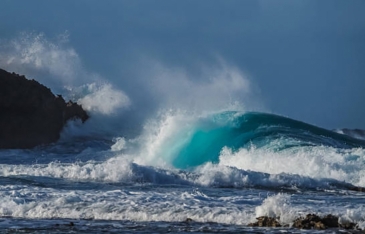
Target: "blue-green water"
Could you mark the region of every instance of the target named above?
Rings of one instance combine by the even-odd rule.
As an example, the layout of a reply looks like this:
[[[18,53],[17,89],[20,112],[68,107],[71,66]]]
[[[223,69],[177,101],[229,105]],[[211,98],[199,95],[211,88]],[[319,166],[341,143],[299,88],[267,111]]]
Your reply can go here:
[[[281,144],[274,147],[272,150],[278,151],[287,149],[291,147],[320,146],[324,146],[338,148],[348,148],[365,147],[365,142],[354,138],[288,118],[272,114],[251,112],[243,114],[235,111],[230,111],[212,115],[204,119],[199,120],[191,133],[184,139],[176,139],[176,141],[183,140],[184,144],[180,146],[177,150],[173,165],[179,168],[185,168],[197,166],[210,161],[214,163],[218,163],[220,153],[223,147],[228,147],[235,151],[241,148],[247,148],[254,147],[259,148],[267,145],[276,140],[280,140]]]

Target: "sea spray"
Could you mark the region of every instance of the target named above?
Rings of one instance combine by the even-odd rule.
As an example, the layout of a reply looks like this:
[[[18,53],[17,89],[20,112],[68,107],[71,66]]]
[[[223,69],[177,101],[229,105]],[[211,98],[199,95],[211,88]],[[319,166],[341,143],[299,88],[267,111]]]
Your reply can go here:
[[[286,194],[280,194],[279,192],[279,194],[271,196],[267,198],[263,201],[262,205],[256,207],[255,209],[256,217],[265,216],[271,217],[280,220],[281,225],[282,224],[288,224],[293,221],[298,214],[297,213],[293,208],[290,203],[290,196]]]

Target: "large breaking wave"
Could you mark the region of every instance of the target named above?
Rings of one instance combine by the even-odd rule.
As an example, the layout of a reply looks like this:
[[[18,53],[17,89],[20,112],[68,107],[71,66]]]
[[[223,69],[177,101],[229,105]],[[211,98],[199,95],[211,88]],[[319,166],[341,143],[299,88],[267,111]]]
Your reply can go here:
[[[276,115],[264,113],[253,112],[245,113],[234,111],[227,111],[216,114],[212,114],[204,118],[199,118],[192,123],[187,129],[182,128],[168,140],[171,142],[166,146],[166,150],[173,158],[172,162],[175,167],[182,168],[186,168],[200,165],[207,162],[217,163],[221,152],[224,147],[228,147],[233,151],[237,151],[242,148],[248,149],[253,147],[257,149],[270,146],[273,152],[285,151],[289,148],[324,146],[328,147],[346,149],[352,148],[365,147],[365,142],[302,122]],[[278,144],[271,144],[274,142]]]
[[[91,114],[91,119],[83,125],[72,123],[64,130],[61,141],[40,151],[24,152],[14,152],[10,154],[22,154],[23,159],[9,159],[2,166],[4,176],[28,175],[33,176],[44,176],[77,180],[108,181],[116,182],[141,181],[164,183],[190,183],[202,185],[233,186],[240,187],[250,185],[271,186],[282,185],[310,187],[336,183],[346,187],[348,183],[359,186],[365,186],[365,145],[364,141],[285,117],[261,112],[244,112],[248,109],[245,103],[256,103],[250,99],[252,84],[240,70],[222,61],[217,68],[205,66],[199,77],[191,77],[188,72],[180,68],[168,68],[154,61],[148,63],[140,77],[135,79],[104,78],[95,73],[86,71],[79,56],[73,48],[68,45],[67,35],[60,41],[49,40],[42,34],[22,34],[19,38],[13,39],[5,50],[1,47],[0,65],[16,72],[20,72],[40,79],[55,90],[82,104]],[[41,158],[37,154],[53,155],[49,159]],[[134,134],[128,134],[129,129],[135,130]],[[27,164],[18,163],[26,158]],[[135,129],[144,126],[142,130]]]
[[[146,125],[145,130],[138,139],[128,140],[120,137],[112,147],[116,151],[120,145],[121,154],[128,154],[133,162],[142,165],[160,168],[182,169],[199,173],[199,183],[209,185],[214,184],[214,180],[221,185],[233,186],[239,184],[262,184],[263,180],[269,181],[274,178],[282,181],[278,184],[298,185],[303,183],[310,187],[311,182],[304,178],[323,179],[333,179],[339,182],[344,182],[359,186],[365,186],[365,158],[364,141],[285,117],[266,113],[252,112],[225,111],[219,113],[203,115],[198,117],[183,113],[168,113]],[[274,177],[257,176],[255,172],[265,173]]]

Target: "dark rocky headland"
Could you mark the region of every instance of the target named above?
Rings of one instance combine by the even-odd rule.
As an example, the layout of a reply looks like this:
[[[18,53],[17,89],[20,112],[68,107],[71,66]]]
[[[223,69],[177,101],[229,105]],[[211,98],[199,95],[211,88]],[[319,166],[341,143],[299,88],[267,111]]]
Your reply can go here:
[[[80,105],[70,101],[66,103],[62,96],[55,96],[50,89],[34,80],[28,80],[23,76],[0,69],[0,149],[19,149],[32,148],[36,146],[55,142],[59,139],[61,130],[69,119],[81,119],[84,123],[89,117]]]

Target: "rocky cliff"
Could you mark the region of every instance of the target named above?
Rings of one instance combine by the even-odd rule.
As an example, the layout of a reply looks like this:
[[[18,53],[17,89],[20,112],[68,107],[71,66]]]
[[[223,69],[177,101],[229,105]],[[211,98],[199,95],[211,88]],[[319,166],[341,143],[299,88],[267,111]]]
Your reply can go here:
[[[61,130],[68,120],[78,118],[85,122],[88,118],[87,113],[83,110],[81,106],[70,101],[66,103],[62,96],[55,96],[50,89],[34,80],[29,80],[22,76],[0,69],[0,149],[13,148],[31,148],[39,145],[52,143],[59,139]]]

